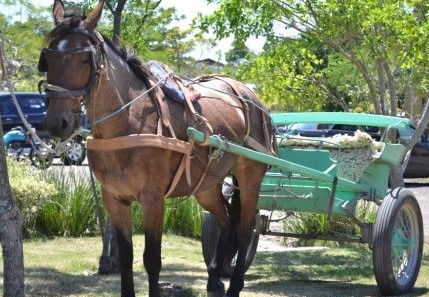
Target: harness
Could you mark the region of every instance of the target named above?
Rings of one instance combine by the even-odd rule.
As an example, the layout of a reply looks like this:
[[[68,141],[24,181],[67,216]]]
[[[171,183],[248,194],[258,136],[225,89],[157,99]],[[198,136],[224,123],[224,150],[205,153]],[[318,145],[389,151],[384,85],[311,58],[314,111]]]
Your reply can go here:
[[[69,90],[62,87],[51,84],[44,80],[39,81],[38,87],[40,93],[44,88],[47,98],[75,97],[82,103],[83,99],[90,98],[90,94],[98,80],[98,79],[103,67],[103,63],[104,47],[103,48],[104,41],[101,35],[97,32],[79,28],[71,29],[68,33],[76,33],[84,35],[90,38],[90,39],[95,45],[84,47],[74,48],[61,50],[57,49],[43,48],[40,55],[38,63],[38,70],[41,72],[48,72],[47,65],[46,56],[62,57],[66,56],[70,56],[83,53],[89,53],[91,61],[91,71],[89,80],[87,84],[83,89],[77,90]]]
[[[159,119],[158,123],[157,134],[136,134],[104,139],[99,139],[88,137],[86,143],[87,149],[99,151],[111,151],[144,146],[149,147],[155,147],[174,151],[184,154],[176,172],[164,197],[168,197],[173,192],[184,173],[189,186],[191,185],[190,166],[194,145],[193,140],[183,141],[176,138],[174,131],[169,121],[170,117],[165,102],[160,98],[164,97],[158,94],[153,99],[158,107]],[[69,90],[59,86],[51,84],[43,80],[39,82],[39,92],[44,89],[48,99],[67,97],[75,98],[81,104],[88,103],[104,67],[103,60],[105,54],[103,45],[104,41],[101,35],[97,32],[92,32],[85,29],[76,28],[69,31],[68,33],[77,33],[87,36],[95,44],[89,46],[62,50],[45,48],[41,52],[38,64],[38,68],[40,72],[48,72],[46,56],[68,56],[83,53],[89,53],[91,61],[91,70],[90,77],[87,84],[83,89],[77,90]],[[184,85],[178,76],[173,76],[173,78],[185,96],[185,109],[188,116],[192,121],[192,125],[199,130],[203,130],[206,135],[206,141],[202,145],[207,145],[209,140],[209,135],[213,133],[211,126],[205,118],[196,112],[189,95],[189,91]],[[155,89],[155,93],[157,93],[156,87],[161,83],[161,79],[147,90],[117,110],[94,122],[95,125],[105,121],[121,112],[134,102]],[[257,150],[266,152],[267,148],[256,142],[259,146],[255,147],[247,141],[250,137],[249,116],[249,109],[247,103],[241,99],[245,113],[246,135],[246,144]],[[196,193],[206,176],[210,165],[215,158],[211,155],[203,173],[192,192],[192,194]],[[172,137],[167,137],[161,134],[163,125],[169,128]],[[240,94],[231,84],[226,83],[231,87],[239,98]],[[209,79],[209,77],[205,77],[201,81]],[[212,79],[217,77],[211,76]]]

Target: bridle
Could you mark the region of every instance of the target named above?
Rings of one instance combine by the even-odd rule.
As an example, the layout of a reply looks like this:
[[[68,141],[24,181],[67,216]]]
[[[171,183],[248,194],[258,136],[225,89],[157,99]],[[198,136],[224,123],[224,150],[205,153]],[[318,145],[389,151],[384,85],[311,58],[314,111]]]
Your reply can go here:
[[[38,85],[40,94],[44,90],[48,100],[52,98],[73,97],[81,103],[87,103],[103,68],[104,42],[102,35],[95,31],[90,31],[80,28],[75,28],[68,31],[66,34],[75,33],[81,34],[89,37],[93,45],[85,47],[72,48],[63,50],[52,49],[48,48],[43,48],[40,55],[38,65],[38,70],[41,72],[47,72],[48,70],[46,56],[57,56],[55,57],[70,56],[87,52],[90,54],[91,64],[91,71],[89,79],[86,85],[83,89],[73,90],[69,90],[60,86],[54,85],[45,80],[41,80]]]

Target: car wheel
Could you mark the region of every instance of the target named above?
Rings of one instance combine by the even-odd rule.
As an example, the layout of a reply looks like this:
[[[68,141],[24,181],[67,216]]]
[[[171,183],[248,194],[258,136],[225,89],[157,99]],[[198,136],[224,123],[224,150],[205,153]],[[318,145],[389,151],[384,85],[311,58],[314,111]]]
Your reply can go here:
[[[7,154],[10,156],[15,156],[13,157],[19,158],[19,157],[23,151],[24,147],[24,142],[20,141],[11,141],[6,147]]]
[[[62,157],[62,160],[65,165],[81,165],[83,162],[86,156],[86,150],[85,145],[82,138],[75,138],[68,144],[68,148]]]
[[[46,148],[40,145],[38,145],[36,150],[33,146],[30,151],[29,157],[32,165],[40,169],[45,169],[49,167],[52,164],[53,160],[53,156],[52,154],[48,152]]]

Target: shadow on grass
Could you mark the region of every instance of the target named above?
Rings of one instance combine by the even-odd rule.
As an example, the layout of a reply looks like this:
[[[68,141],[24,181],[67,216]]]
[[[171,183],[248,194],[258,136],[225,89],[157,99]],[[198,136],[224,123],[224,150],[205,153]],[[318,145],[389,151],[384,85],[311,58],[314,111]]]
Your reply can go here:
[[[381,296],[375,283],[372,264],[372,252],[365,248],[343,248],[331,250],[304,251],[270,252],[258,253],[252,266],[246,276],[246,290],[251,292],[268,294],[272,296],[307,296],[311,297],[334,296]],[[429,291],[428,287],[416,287],[412,293],[402,296],[425,296]]]
[[[243,296],[259,296],[258,294],[266,296],[299,296],[320,297],[345,296],[381,296],[375,284],[372,267],[371,251],[364,248],[346,248],[311,251],[263,252],[258,253],[253,264],[246,275]],[[82,272],[78,274],[63,272],[55,269],[40,267],[27,267],[25,271],[27,296],[119,296],[120,288],[120,275],[99,276],[91,272]],[[204,264],[200,263],[181,261],[172,263],[164,260],[164,263],[160,280],[179,284],[192,291],[185,295],[189,297],[205,296],[204,290],[207,279],[207,273]],[[147,296],[147,276],[145,272],[140,270],[136,271],[134,279],[137,293],[141,296]],[[404,296],[415,297],[428,295],[429,287],[416,287],[412,293]],[[224,280],[225,285],[228,286],[228,281]]]
[[[98,275],[93,273],[79,274],[73,274],[67,273],[53,269],[40,267],[41,268],[25,268],[25,274],[26,290],[27,296],[44,296],[48,297],[53,296],[120,296],[120,274],[108,275]],[[160,281],[175,283],[182,285],[185,288],[190,288],[197,282],[206,282],[206,270],[194,266],[174,265],[170,264],[164,266],[161,275]],[[147,296],[147,276],[145,272],[138,271],[134,273],[134,278],[136,293],[140,296]],[[188,297],[201,296],[201,292],[197,293],[187,289],[184,295]]]
[[[99,294],[115,293],[119,296],[120,286],[119,275],[104,275],[102,276],[94,274],[70,274],[53,269],[39,267],[41,268],[26,268],[25,273],[26,292],[28,296],[66,296],[84,293],[101,295]]]
[[[263,282],[253,285],[246,285],[246,291],[257,293],[269,294],[271,296],[292,296],[296,297],[300,296],[313,297],[330,297],[334,296],[339,297],[341,296],[346,297],[359,297],[382,296],[379,291],[376,285],[372,285],[356,283],[350,283],[338,281],[315,281],[287,280],[281,281]],[[429,291],[427,288],[414,288],[413,292],[405,295],[400,295],[403,297],[411,297],[426,296]]]
[[[267,252],[258,254],[253,264],[259,274],[265,275],[267,273],[272,273],[279,277],[288,279],[309,280],[314,280],[339,279],[347,281],[355,280],[363,278],[370,278],[373,274],[371,253],[364,249],[336,249],[337,253],[333,253],[331,249],[323,250],[301,251],[300,250],[277,253],[271,253]]]

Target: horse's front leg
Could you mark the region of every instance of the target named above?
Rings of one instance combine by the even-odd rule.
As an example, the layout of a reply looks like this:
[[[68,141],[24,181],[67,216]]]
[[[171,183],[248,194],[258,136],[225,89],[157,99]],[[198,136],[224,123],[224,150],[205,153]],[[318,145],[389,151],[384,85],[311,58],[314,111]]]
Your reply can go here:
[[[133,263],[132,229],[132,223],[130,209],[130,204],[121,200],[114,196],[104,189],[102,189],[104,203],[113,225],[118,246],[119,264],[119,268],[121,275],[121,297],[134,297],[135,295],[133,277],[133,271],[132,267]]]
[[[163,225],[164,198],[160,195],[161,191],[151,191],[151,193],[145,193],[141,198],[143,209],[143,224],[145,236],[145,247],[143,257],[144,266],[148,275],[149,287],[149,297],[159,297],[160,295],[158,283],[159,281],[159,276],[161,268],[161,245]]]

